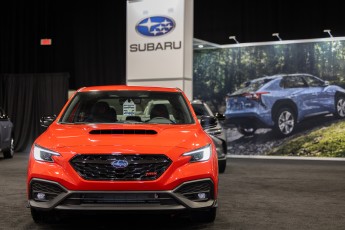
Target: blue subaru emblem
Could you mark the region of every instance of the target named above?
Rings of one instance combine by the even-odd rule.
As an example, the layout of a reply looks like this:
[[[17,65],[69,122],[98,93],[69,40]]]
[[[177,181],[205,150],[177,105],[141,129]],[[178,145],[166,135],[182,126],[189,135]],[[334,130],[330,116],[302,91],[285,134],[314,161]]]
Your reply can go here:
[[[136,30],[139,34],[150,37],[161,36],[166,34],[172,31],[175,27],[175,23],[173,19],[167,17],[161,16],[154,16],[143,19],[136,26]]]
[[[116,160],[112,162],[111,161],[111,165],[116,168],[126,168],[128,165],[129,164],[128,161],[124,160]]]

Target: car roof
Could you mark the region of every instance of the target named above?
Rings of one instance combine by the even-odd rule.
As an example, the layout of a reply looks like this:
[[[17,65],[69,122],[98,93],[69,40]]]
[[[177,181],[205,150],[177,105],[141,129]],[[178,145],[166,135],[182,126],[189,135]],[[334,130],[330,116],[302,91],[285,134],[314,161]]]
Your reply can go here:
[[[77,92],[83,92],[102,91],[114,91],[118,90],[139,91],[144,91],[171,92],[181,92],[183,91],[178,88],[161,87],[149,86],[136,86],[118,85],[106,85],[102,86],[94,86],[84,87],[77,90]]]
[[[204,102],[202,100],[196,99],[192,101],[191,100],[191,104],[203,104]]]
[[[248,82],[254,82],[263,80],[268,79],[274,79],[281,78],[287,76],[313,76],[313,75],[305,73],[295,73],[293,74],[277,74],[269,76],[262,77],[251,80]]]

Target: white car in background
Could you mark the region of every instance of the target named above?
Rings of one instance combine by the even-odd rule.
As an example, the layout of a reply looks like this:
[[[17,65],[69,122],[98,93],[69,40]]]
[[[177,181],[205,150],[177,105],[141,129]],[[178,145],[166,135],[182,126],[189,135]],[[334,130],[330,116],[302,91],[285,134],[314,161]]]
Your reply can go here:
[[[226,170],[227,141],[226,132],[220,123],[220,120],[225,119],[224,115],[218,113],[215,115],[206,103],[200,100],[193,100],[191,103],[194,110],[201,124],[204,129],[211,137],[216,145],[218,158],[219,172],[222,173]]]

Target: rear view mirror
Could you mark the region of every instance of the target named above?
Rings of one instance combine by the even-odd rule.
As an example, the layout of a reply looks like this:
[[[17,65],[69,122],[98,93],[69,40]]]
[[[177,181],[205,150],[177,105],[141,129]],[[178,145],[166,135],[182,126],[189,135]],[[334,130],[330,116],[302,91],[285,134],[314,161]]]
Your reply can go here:
[[[41,118],[40,120],[40,124],[41,126],[46,128],[50,126],[54,121],[56,119],[56,115],[52,115],[54,116],[46,116]]]

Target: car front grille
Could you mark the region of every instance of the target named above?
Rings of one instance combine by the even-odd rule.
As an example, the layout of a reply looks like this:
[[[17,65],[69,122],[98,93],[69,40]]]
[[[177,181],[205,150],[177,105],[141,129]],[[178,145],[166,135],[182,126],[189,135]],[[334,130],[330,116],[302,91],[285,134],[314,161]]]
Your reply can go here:
[[[128,181],[139,180],[148,181],[157,179],[164,173],[171,164],[171,160],[167,156],[160,154],[80,154],[71,159],[70,163],[82,178],[86,180],[98,180],[121,181]]]

